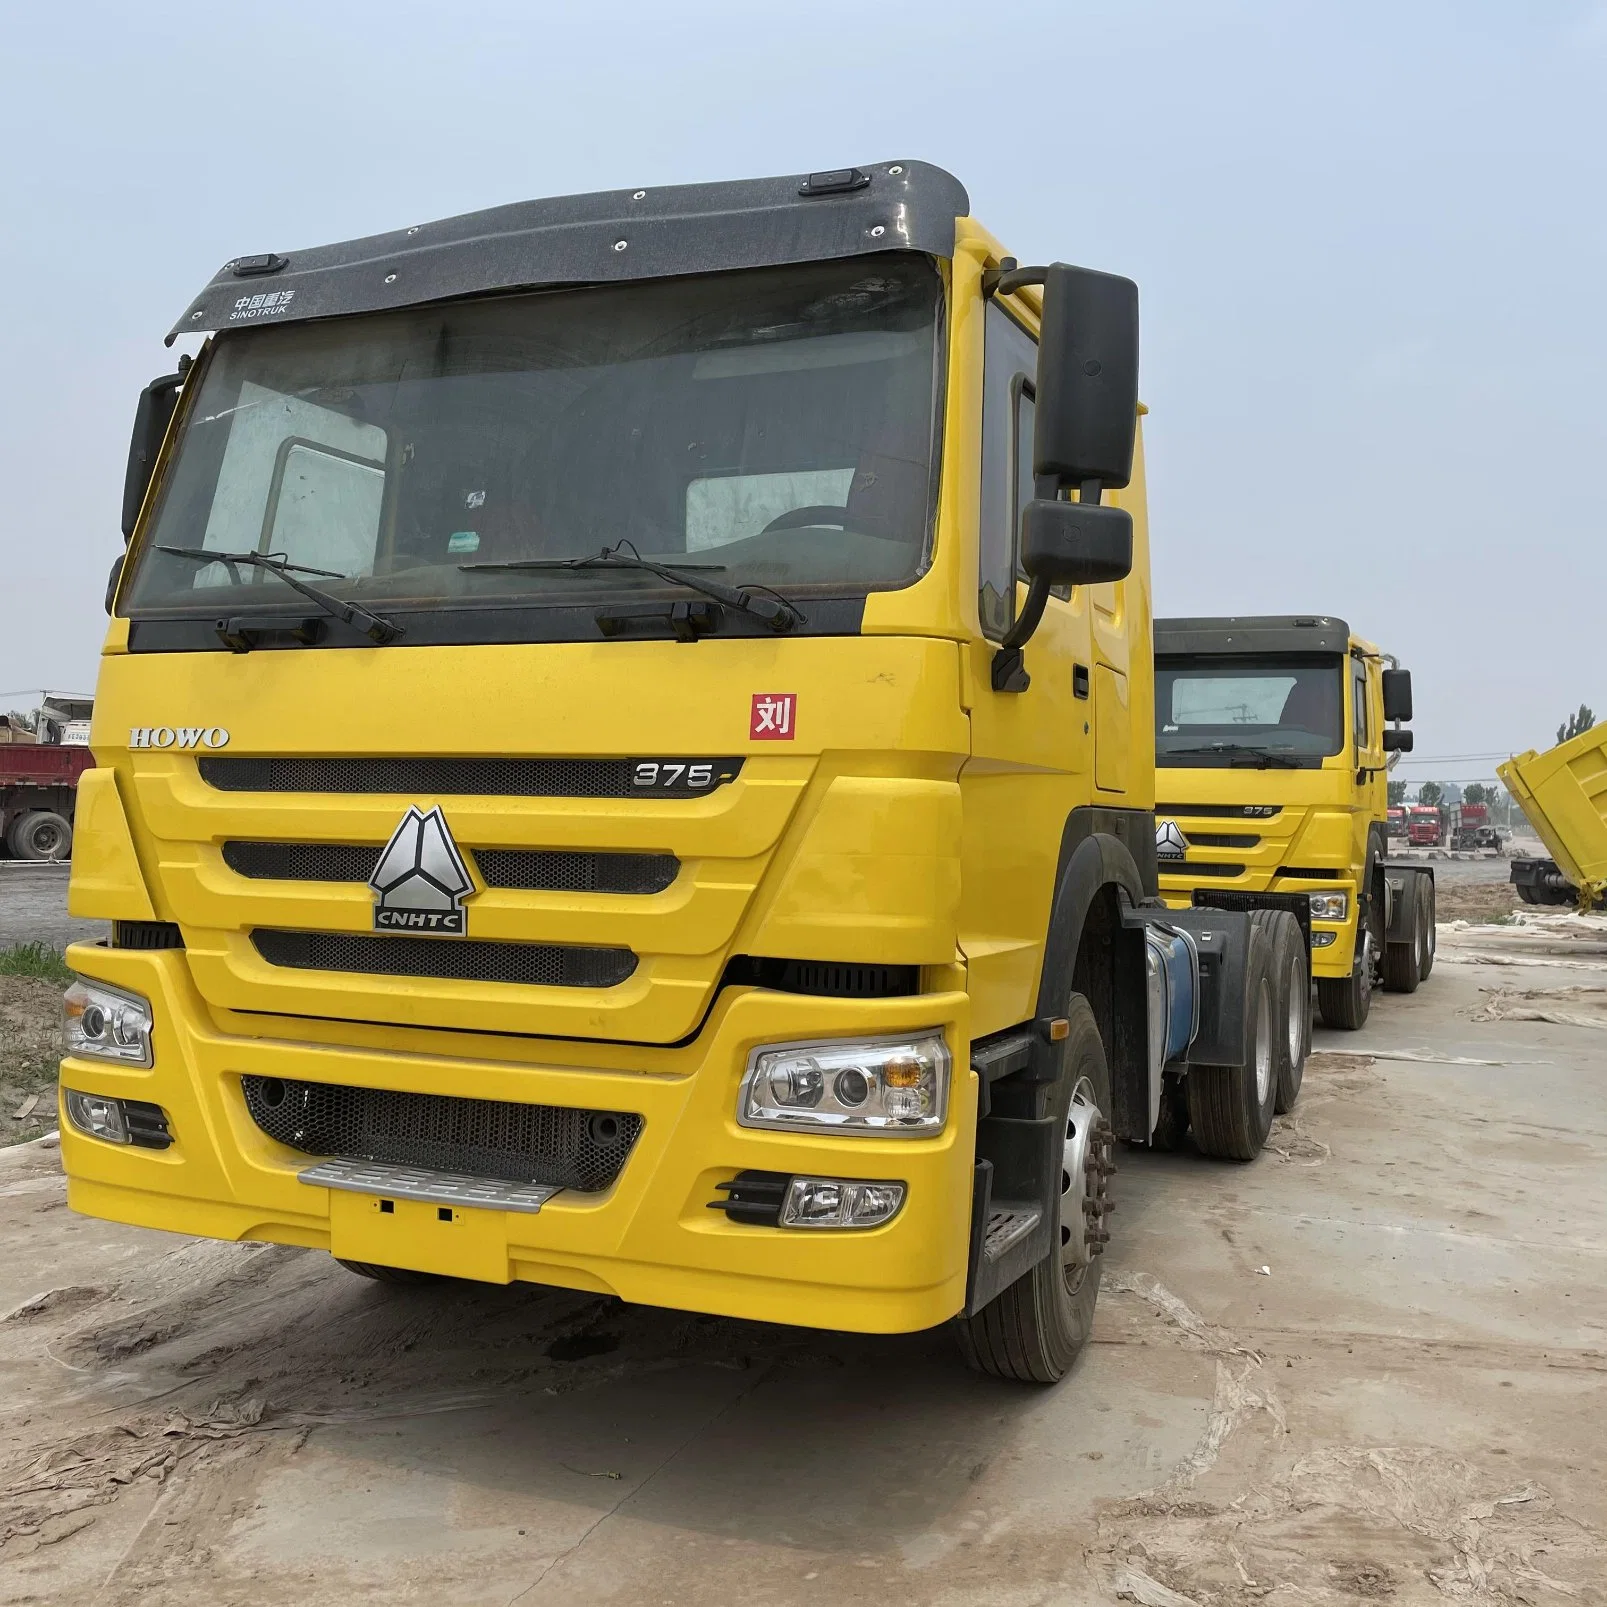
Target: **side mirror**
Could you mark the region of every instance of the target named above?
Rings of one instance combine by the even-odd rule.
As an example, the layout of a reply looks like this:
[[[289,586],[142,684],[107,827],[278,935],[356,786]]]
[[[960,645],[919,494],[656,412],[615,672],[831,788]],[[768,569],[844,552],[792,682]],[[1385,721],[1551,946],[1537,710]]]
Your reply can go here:
[[[119,553],[113,561],[107,583],[104,600],[105,613],[109,616],[113,614],[115,598],[125,563],[126,553]]]
[[[1387,753],[1408,753],[1414,750],[1414,732],[1395,728],[1386,728],[1381,734],[1383,751]]]
[[[179,389],[186,377],[182,371],[154,379],[140,394],[131,440],[125,477],[121,528],[125,543],[131,539],[154,472],[156,460],[177,404]]]
[[[1413,717],[1412,684],[1410,671],[1398,669],[1387,669],[1382,672],[1382,693],[1384,718],[1391,721],[1410,721]]]
[[[1138,399],[1138,286],[1129,279],[1057,262],[1045,271],[1034,415],[1034,474],[1054,479],[1058,486],[1082,489],[1086,501],[1098,501],[1087,493],[1090,480],[1100,489],[1121,489],[1130,482],[1136,437]]]
[[[1123,579],[1132,569],[1133,527],[1129,511],[1111,506],[1035,499],[1023,511],[1021,538],[1021,564],[1029,579],[1052,587],[1102,583]]]

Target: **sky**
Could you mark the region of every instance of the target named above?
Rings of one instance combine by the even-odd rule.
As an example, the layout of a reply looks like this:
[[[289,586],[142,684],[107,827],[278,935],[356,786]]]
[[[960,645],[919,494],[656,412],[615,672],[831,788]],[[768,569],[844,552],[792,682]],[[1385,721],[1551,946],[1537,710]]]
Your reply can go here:
[[[1130,275],[1140,283],[1156,610],[1158,614],[1336,613],[1415,671],[1417,751],[1398,776],[1477,779],[1504,753],[1549,745],[1564,714],[1584,700],[1607,711],[1607,553],[1600,486],[1607,462],[1607,3],[1566,0],[1179,0],[756,4],[752,0],[270,3],[233,5],[8,6],[0,58],[0,689],[93,685],[133,407],[142,384],[172,366],[162,336],[224,259],[314,245],[529,197],[921,159],[950,168],[968,187],[974,213],[1024,261],[1060,259]]]

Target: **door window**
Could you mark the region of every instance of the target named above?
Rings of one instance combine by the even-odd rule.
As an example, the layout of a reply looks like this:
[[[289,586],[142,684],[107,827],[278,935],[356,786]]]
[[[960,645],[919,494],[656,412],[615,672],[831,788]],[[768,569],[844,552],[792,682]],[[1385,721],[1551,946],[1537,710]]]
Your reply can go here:
[[[1032,472],[1033,386],[1038,353],[1034,339],[992,302],[986,312],[980,526],[979,612],[985,636],[1001,639],[1013,619],[1020,513],[1033,492]]]
[[[1354,743],[1358,752],[1366,751],[1370,746],[1367,694],[1368,688],[1366,664],[1361,658],[1352,658],[1352,719]]]

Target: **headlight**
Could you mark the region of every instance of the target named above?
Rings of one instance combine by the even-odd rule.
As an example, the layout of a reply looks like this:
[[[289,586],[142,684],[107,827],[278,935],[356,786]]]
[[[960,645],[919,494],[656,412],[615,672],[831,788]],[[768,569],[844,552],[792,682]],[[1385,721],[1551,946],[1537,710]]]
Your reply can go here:
[[[1348,894],[1344,892],[1313,892],[1309,894],[1311,919],[1330,921],[1344,921],[1348,914]]]
[[[150,1067],[153,1062],[151,1041],[152,1015],[150,1003],[142,997],[81,978],[68,989],[64,997],[63,1043],[66,1055],[114,1061],[126,1065]]]
[[[739,1098],[738,1121],[745,1127],[786,1129],[827,1128],[846,1134],[917,1136],[941,1131],[946,1120],[951,1056],[939,1032],[907,1038],[788,1045],[756,1050],[751,1056]]]

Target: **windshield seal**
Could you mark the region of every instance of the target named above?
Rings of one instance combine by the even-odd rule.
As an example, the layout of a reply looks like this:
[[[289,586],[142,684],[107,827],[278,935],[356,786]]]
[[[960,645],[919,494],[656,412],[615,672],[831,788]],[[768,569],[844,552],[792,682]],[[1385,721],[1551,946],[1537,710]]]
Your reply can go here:
[[[174,439],[119,596],[133,651],[218,650],[226,616],[294,616],[308,609],[268,564],[232,571],[159,552],[159,547],[246,550],[322,570],[321,590],[397,623],[405,646],[602,639],[627,618],[630,635],[673,636],[671,608],[697,591],[651,566],[553,565],[625,542],[662,571],[711,569],[722,587],[797,608],[796,634],[857,634],[868,594],[913,585],[932,565],[946,348],[946,296],[934,258],[902,252],[791,267],[474,299],[346,319],[228,332],[213,342],[190,377]],[[372,646],[359,627],[329,619],[316,631],[259,632],[258,646]],[[723,636],[772,635],[772,625],[738,604],[717,609],[711,629]]]
[[[1344,700],[1344,655],[1333,653],[1241,655],[1158,655],[1155,661],[1155,747],[1157,768],[1204,768],[1246,770],[1318,769],[1345,749]]]

